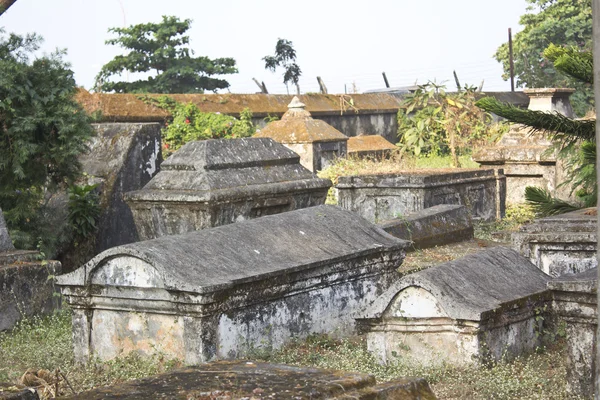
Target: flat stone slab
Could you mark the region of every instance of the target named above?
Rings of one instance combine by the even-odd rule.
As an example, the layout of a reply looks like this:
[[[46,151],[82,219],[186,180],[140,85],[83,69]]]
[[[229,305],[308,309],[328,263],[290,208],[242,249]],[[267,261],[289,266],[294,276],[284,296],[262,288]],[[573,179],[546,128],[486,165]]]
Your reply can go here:
[[[292,400],[309,399],[313,400],[326,399],[359,399],[434,400],[435,396],[425,380],[417,378],[406,378],[376,386],[374,377],[366,374],[309,368],[304,368],[274,364],[234,361],[236,362],[215,362],[191,368],[181,369],[168,373],[113,386],[100,388],[63,399],[100,400],[110,399],[133,400],[142,400],[162,398],[187,400],[192,399],[204,400],[253,399],[287,399]]]
[[[465,206],[457,205],[437,205],[410,214],[404,218],[383,222],[379,224],[385,231],[392,235],[401,239],[413,241],[413,249],[421,249],[441,245],[469,240],[473,238],[473,227],[469,213]]]
[[[0,253],[14,249],[11,238],[10,238],[4,217],[0,207]]]

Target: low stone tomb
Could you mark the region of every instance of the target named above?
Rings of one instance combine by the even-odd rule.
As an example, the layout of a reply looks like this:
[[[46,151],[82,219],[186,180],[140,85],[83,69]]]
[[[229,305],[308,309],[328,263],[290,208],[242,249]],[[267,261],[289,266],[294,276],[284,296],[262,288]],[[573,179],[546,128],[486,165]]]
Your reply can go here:
[[[349,176],[339,177],[337,186],[339,205],[344,208],[356,212],[371,222],[379,222],[394,219],[430,207],[441,204],[465,205],[473,219],[491,221],[502,217],[505,212],[505,178],[500,170],[487,169],[454,169],[430,170],[411,170],[396,174]]]
[[[279,143],[267,138],[245,138],[241,139],[207,140],[187,143],[162,164],[161,171],[141,190],[127,193],[125,199],[132,210],[137,230],[141,239],[150,239],[166,235],[178,234],[227,224],[242,220],[324,204],[331,181],[317,177],[299,164],[299,156]]]
[[[424,364],[432,365],[445,361],[457,364],[464,364],[487,358],[499,360],[505,355],[514,356],[533,350],[539,345],[538,330],[542,321],[536,321],[536,311],[544,310],[551,299],[546,287],[549,278],[527,260],[510,248],[496,247],[408,275],[396,282],[365,311],[358,315],[357,322],[359,330],[366,333],[369,350],[384,363],[408,356]]]
[[[594,391],[594,382],[595,368],[594,357],[596,353],[596,336],[598,320],[597,307],[597,290],[598,272],[597,267],[577,274],[564,275],[549,282],[547,287],[553,292],[553,310],[558,319],[566,324],[567,344],[567,388],[570,393],[587,398],[592,398]]]
[[[57,305],[54,286],[54,281],[51,277],[61,272],[61,264],[57,261],[49,261],[43,262],[39,258],[39,252],[32,251],[15,250],[7,230],[3,214],[0,208],[0,331],[11,329],[21,318],[41,314],[47,314],[53,311]]]
[[[353,157],[379,159],[388,158],[393,152],[398,150],[398,147],[388,141],[383,137],[379,135],[362,135],[354,137],[349,137],[347,144],[347,152],[349,157]]]
[[[597,244],[597,217],[591,208],[586,210],[580,210],[536,220],[532,224],[523,225],[518,232],[512,233],[512,244],[515,249],[528,258],[544,272],[554,277],[566,274],[578,273],[597,266],[596,252]]]
[[[288,110],[279,121],[273,121],[259,131],[254,137],[271,138],[284,145],[298,154],[302,165],[311,171],[316,172],[325,168],[335,159],[346,157],[348,137],[324,121],[312,118],[311,113],[305,110],[305,105],[295,96],[288,106]]]
[[[151,377],[85,392],[64,399],[99,400],[104,399],[139,400],[155,398],[179,399],[183,400],[196,399],[269,399],[292,400],[346,399],[363,400],[389,399],[404,400],[435,400],[435,396],[427,382],[419,378],[403,378],[377,385],[374,377],[368,374],[311,368],[307,368],[260,362],[238,361],[220,361],[182,369]]]
[[[474,234],[473,227],[470,216],[465,206],[457,205],[437,205],[410,214],[404,218],[396,219],[384,222],[379,224],[386,232],[398,238],[411,241],[413,249],[420,249],[452,243],[460,242],[472,239]]]
[[[318,206],[182,235],[169,236],[110,249],[100,254],[76,271],[57,278],[66,300],[74,310],[73,323],[76,358],[83,361],[93,354],[105,360],[133,350],[143,353],[163,351],[192,365],[218,358],[236,358],[255,348],[277,348],[293,337],[303,337],[311,333],[348,334],[354,331],[353,312],[371,303],[399,276],[396,271],[403,259],[408,242],[394,238],[357,215],[334,206]]]

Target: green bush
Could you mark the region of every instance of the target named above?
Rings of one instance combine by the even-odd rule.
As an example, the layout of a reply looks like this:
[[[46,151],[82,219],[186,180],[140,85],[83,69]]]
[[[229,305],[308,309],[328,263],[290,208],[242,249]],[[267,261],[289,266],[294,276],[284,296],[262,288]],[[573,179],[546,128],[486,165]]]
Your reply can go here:
[[[147,103],[166,110],[171,114],[162,131],[162,137],[165,156],[167,156],[185,144],[191,141],[211,139],[250,137],[257,131],[252,121],[252,112],[246,107],[240,114],[240,119],[218,113],[205,113],[192,103],[182,104],[167,96],[154,97],[142,96],[141,99]]]
[[[87,149],[87,143],[93,132],[88,117],[74,98],[77,89],[70,66],[62,59],[64,52],[58,51],[50,55],[30,60],[31,55],[38,49],[42,38],[33,34],[22,36],[11,34],[7,37],[0,37],[0,207],[3,211],[11,234],[18,248],[35,249],[41,240],[42,246],[48,248],[47,253],[52,254],[60,232],[64,231],[67,219],[55,220],[45,218],[56,208],[51,199],[59,190],[63,190],[79,176],[80,170],[79,155]]]

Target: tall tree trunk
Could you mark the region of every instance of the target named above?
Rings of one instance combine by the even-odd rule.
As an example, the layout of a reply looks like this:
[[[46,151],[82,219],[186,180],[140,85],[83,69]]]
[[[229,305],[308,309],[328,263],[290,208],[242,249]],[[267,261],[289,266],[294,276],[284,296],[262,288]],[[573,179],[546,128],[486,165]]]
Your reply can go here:
[[[1,15],[17,1],[18,0],[0,0],[0,15]]]
[[[294,84],[296,85],[297,91],[297,95],[298,95],[302,94],[300,92],[300,87],[298,83]]]

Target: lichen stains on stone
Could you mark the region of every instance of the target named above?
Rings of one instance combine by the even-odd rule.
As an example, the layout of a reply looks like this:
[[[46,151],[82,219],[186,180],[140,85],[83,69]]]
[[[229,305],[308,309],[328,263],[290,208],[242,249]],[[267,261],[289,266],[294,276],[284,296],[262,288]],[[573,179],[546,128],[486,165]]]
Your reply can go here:
[[[398,148],[380,135],[366,135],[362,136],[350,137],[348,141],[348,153],[368,151],[392,150],[396,150]]]

